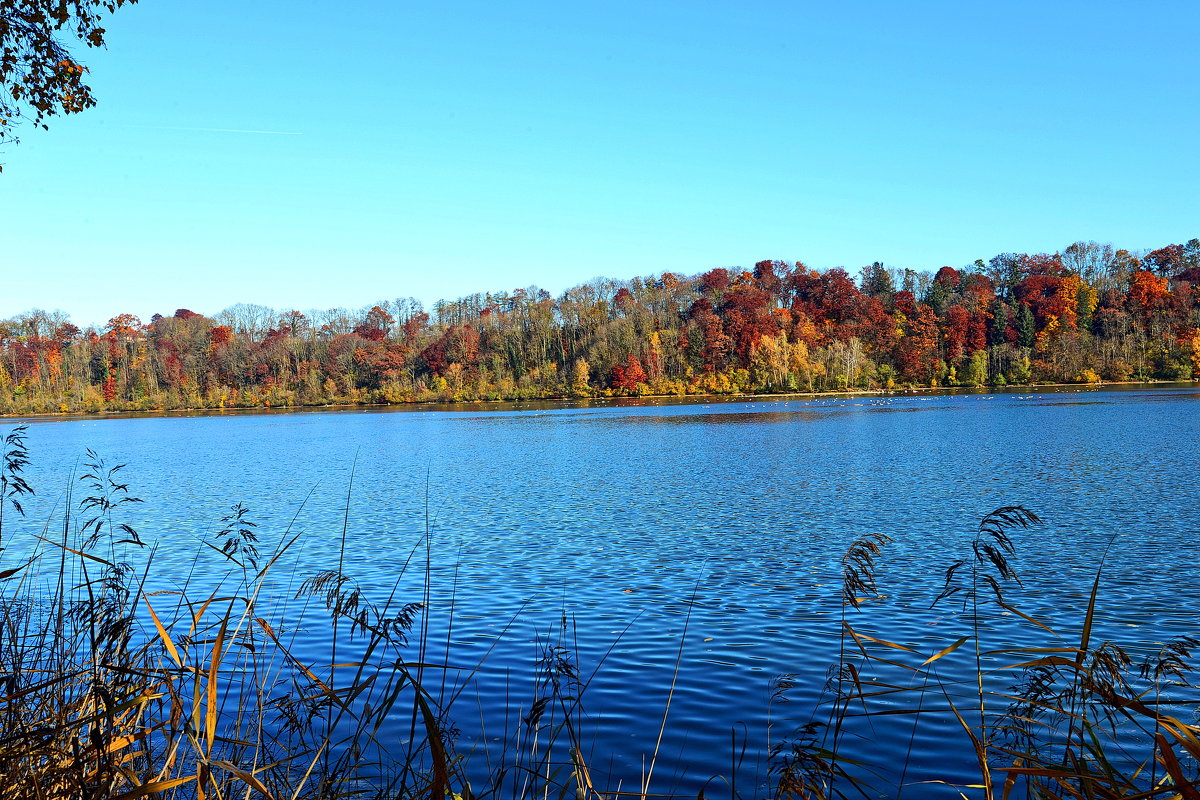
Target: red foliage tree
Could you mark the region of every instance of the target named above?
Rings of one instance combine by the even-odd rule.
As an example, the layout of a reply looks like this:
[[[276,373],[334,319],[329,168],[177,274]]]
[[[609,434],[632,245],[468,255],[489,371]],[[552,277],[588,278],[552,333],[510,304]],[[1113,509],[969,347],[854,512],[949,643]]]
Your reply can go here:
[[[373,306],[367,313],[359,324],[355,326],[352,332],[368,340],[377,342],[384,340],[395,321],[386,311],[379,306]]]
[[[707,294],[712,294],[721,292],[728,288],[730,284],[730,278],[729,271],[724,268],[716,268],[701,275],[699,280],[702,293]]]
[[[937,271],[934,277],[934,282],[945,286],[951,289],[957,289],[961,280],[960,274],[957,270],[949,266],[944,266]]]
[[[59,325],[55,330],[54,335],[54,339],[61,344],[68,344],[80,336],[81,332],[77,326],[71,323],[67,322]]]
[[[962,357],[965,351],[968,339],[970,320],[970,316],[962,306],[956,304],[948,308],[942,321],[943,338],[947,360],[956,361]]]
[[[702,343],[701,349],[701,366],[704,372],[711,374],[717,371],[722,365],[725,358],[732,350],[733,340],[724,331],[721,319],[715,313],[712,305],[707,298],[703,297],[694,302],[688,314],[688,319],[698,327]]]
[[[435,375],[442,375],[450,364],[458,363],[467,369],[476,366],[478,361],[480,344],[480,333],[470,325],[452,326],[447,328],[439,339],[421,351],[421,357],[429,371]]]
[[[1142,260],[1143,268],[1151,270],[1161,276],[1171,276],[1183,270],[1187,265],[1183,245],[1177,244],[1171,244],[1153,251],[1145,256]]]
[[[938,335],[937,320],[931,308],[921,303],[906,320],[904,326],[905,334],[898,342],[894,355],[896,365],[902,377],[909,381],[923,383],[929,381],[938,358]]]
[[[647,375],[639,360],[629,354],[624,365],[617,364],[612,368],[611,377],[611,385],[615,388],[630,393],[634,393],[638,385],[646,381]]]
[[[1041,253],[1037,254],[1020,256],[1020,268],[1022,273],[1027,276],[1036,275],[1043,275],[1059,277],[1063,277],[1068,273],[1059,254],[1049,254]]]
[[[208,335],[211,348],[215,348],[223,344],[227,344],[233,340],[233,330],[228,326],[223,325],[213,326]]]
[[[969,312],[986,311],[993,303],[996,297],[995,285],[989,277],[981,273],[969,273],[961,277],[960,288],[965,306]]]
[[[721,307],[722,326],[726,335],[732,339],[733,349],[741,367],[748,367],[752,348],[762,337],[777,334],[780,327],[769,311],[771,295],[751,283],[742,283],[733,287],[725,294]]]
[[[308,319],[306,315],[297,310],[291,310],[281,317],[279,323],[279,328],[285,331],[289,336],[296,337],[307,327]]]
[[[778,297],[783,284],[784,278],[788,272],[787,262],[779,261],[764,260],[756,263],[753,270],[753,277],[758,288],[774,297]]]
[[[413,342],[428,326],[430,321],[430,317],[428,313],[422,311],[413,315],[403,322],[401,328],[405,341],[409,343]]]
[[[1066,301],[1059,291],[1062,281],[1062,277],[1046,272],[1035,272],[1024,278],[1015,288],[1015,295],[1018,300],[1028,305],[1034,316],[1039,330],[1047,323],[1050,316],[1062,318],[1066,312]]]
[[[855,303],[857,309],[854,323],[845,322],[834,333],[844,340],[853,336],[858,338],[867,344],[870,353],[886,353],[894,346],[897,334],[895,322],[879,298],[862,295]]]

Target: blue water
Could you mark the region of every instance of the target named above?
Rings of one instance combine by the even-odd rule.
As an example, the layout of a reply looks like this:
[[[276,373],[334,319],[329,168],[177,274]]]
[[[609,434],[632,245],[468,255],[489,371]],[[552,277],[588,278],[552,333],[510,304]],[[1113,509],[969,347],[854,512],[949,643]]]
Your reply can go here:
[[[1144,654],[1178,633],[1194,633],[1200,586],[1195,573],[1200,389],[1179,387],[692,403],[561,404],[58,420],[30,423],[28,479],[39,495],[26,503],[27,527],[56,519],[86,447],[125,467],[120,474],[143,504],[123,506],[124,516],[156,550],[154,576],[165,588],[188,581],[193,591],[223,580],[217,559],[196,559],[233,502],[247,505],[266,552],[291,532],[302,534],[269,584],[283,600],[312,569],[336,566],[345,525],[344,569],[381,601],[399,580],[403,599],[420,600],[427,530],[433,595],[427,617],[455,670],[447,685],[466,684],[451,710],[462,749],[498,748],[529,706],[540,642],[567,627],[568,647],[586,679],[584,752],[598,784],[637,789],[656,751],[651,792],[754,796],[768,786],[768,750],[813,716],[829,666],[837,657],[842,555],[857,536],[880,531],[895,539],[879,557],[879,598],[849,615],[856,629],[930,655],[965,634],[968,625],[951,603],[929,609],[948,563],[963,556],[980,518],[997,506],[1022,505],[1041,515],[1045,524],[1018,533],[1015,564],[1024,581],[1009,597],[1071,641],[1078,631],[1101,554],[1111,545],[1102,582],[1097,632]],[[846,731],[846,753],[884,764],[876,794],[894,795],[893,781],[977,782],[961,730],[949,718],[882,717]],[[984,629],[992,647],[1046,644],[1035,628],[1000,616]],[[298,633],[297,652],[319,664],[328,661],[326,636],[316,624]],[[975,666],[965,649],[939,661],[939,674],[951,687]],[[793,687],[771,699],[784,673]],[[918,784],[913,796],[930,796],[936,789]],[[22,546],[10,532],[8,558]]]

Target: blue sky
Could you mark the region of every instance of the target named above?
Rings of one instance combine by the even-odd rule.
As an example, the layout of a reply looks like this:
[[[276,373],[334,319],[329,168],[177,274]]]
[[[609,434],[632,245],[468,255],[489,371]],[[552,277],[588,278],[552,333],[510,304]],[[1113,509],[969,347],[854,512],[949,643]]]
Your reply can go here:
[[[919,269],[959,266],[1006,251],[1056,251],[1081,238],[1145,249],[1200,236],[1200,61],[1188,37],[1200,27],[1200,4],[1193,2],[822,3],[604,2],[425,3],[142,0],[108,20],[108,50],[83,53],[99,106],[79,116],[52,119],[49,133],[24,128],[21,144],[0,152],[0,318],[35,307],[64,310],[81,326],[128,311],[144,318],[184,307],[209,315],[239,301],[306,310],[410,296],[426,301],[535,284],[556,293],[597,276],[625,278],[670,270],[689,274],[773,257],[856,271],[872,261]]]

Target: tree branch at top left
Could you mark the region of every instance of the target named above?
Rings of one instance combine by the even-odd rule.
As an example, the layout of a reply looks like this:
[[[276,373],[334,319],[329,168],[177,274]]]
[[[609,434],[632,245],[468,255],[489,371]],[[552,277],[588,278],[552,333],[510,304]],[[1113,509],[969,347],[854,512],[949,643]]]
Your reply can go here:
[[[73,56],[70,47],[76,45],[74,38],[88,47],[104,47],[106,30],[100,25],[103,15],[138,0],[0,0],[0,145],[19,143],[16,130],[22,121],[48,130],[47,118],[59,114],[77,113],[96,105],[91,89],[84,81],[88,69]]]

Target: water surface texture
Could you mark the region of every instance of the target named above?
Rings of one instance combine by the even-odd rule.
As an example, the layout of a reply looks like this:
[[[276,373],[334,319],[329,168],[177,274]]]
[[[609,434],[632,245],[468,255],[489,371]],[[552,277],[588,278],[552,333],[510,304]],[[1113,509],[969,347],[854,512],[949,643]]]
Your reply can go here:
[[[196,566],[197,543],[217,531],[232,502],[245,503],[268,550],[290,524],[299,533],[297,569],[276,582],[283,597],[307,571],[336,565],[345,522],[345,570],[383,598],[430,531],[434,627],[443,632],[452,617],[450,662],[480,669],[454,709],[463,742],[498,739],[527,703],[540,639],[568,621],[570,648],[589,684],[584,696],[593,770],[636,788],[654,747],[678,667],[651,791],[691,793],[718,775],[708,794],[753,793],[767,781],[767,750],[809,719],[836,651],[841,557],[855,537],[877,531],[895,538],[880,559],[880,601],[852,619],[858,629],[932,653],[963,634],[965,624],[950,605],[929,609],[947,563],[963,556],[980,517],[999,506],[1020,504],[1042,516],[1046,524],[1017,535],[1021,607],[1069,635],[1077,633],[1100,554],[1112,543],[1101,591],[1100,631],[1140,652],[1194,627],[1200,594],[1196,573],[1198,389],[1131,389],[699,403],[403,409],[48,421],[30,424],[28,478],[39,494],[27,507],[30,519],[50,519],[87,447],[118,464],[141,505],[126,507],[144,539],[157,543],[156,575],[182,581]],[[972,780],[967,749],[954,725],[908,721],[850,737],[850,753],[878,760],[914,744],[905,780]],[[423,566],[410,565],[400,585],[417,600]],[[971,665],[948,656],[941,668],[947,680],[963,678]],[[318,661],[325,642],[315,632],[298,649]],[[786,700],[771,697],[782,674],[794,675]],[[220,580],[202,570],[192,581]]]

